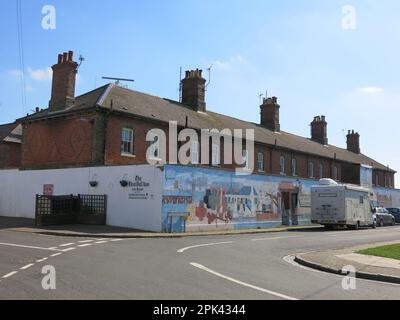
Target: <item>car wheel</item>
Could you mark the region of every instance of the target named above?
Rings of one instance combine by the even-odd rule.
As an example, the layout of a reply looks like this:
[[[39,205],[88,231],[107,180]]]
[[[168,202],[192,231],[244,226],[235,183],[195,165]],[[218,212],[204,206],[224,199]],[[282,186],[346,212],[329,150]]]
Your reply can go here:
[[[385,225],[383,220],[380,220],[379,226],[382,227],[386,226]]]
[[[373,229],[376,229],[377,225],[376,220],[374,220],[372,226]]]
[[[396,224],[395,220],[392,220],[392,226],[395,226]]]

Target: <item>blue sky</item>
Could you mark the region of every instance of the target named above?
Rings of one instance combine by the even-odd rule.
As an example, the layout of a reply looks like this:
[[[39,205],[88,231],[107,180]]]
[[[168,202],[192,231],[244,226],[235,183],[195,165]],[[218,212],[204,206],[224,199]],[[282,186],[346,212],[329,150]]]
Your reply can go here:
[[[51,78],[48,68],[57,61],[57,53],[73,49],[76,56],[83,55],[86,59],[79,71],[77,94],[83,93],[106,83],[101,76],[129,77],[137,81],[130,88],[163,97],[178,99],[179,69],[206,68],[213,63],[212,78],[207,95],[207,106],[211,110],[255,122],[259,121],[259,93],[268,90],[268,94],[278,96],[281,107],[281,129],[304,136],[310,136],[309,124],[315,115],[327,115],[329,142],[345,148],[345,133],[349,128],[360,132],[362,152],[400,171],[400,155],[397,129],[400,113],[400,18],[400,2],[395,0],[352,0],[342,1],[328,0],[278,1],[200,0],[92,1],[86,0],[54,1],[22,0],[27,108],[21,104],[16,13],[16,0],[2,0],[0,4],[0,24],[2,47],[0,63],[0,123],[9,122],[36,107],[47,107],[50,94]],[[41,25],[43,15],[41,11],[44,5],[53,5],[56,10],[56,30],[44,30]],[[342,28],[343,5],[352,5],[356,11],[356,29],[348,30]],[[400,187],[400,176],[396,185]]]

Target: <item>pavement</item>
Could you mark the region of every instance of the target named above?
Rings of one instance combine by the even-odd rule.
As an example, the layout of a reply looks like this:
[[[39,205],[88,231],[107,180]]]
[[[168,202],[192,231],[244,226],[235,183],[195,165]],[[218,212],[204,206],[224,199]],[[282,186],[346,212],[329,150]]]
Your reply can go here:
[[[59,236],[88,237],[117,238],[172,238],[225,235],[273,233],[275,232],[292,231],[310,229],[321,229],[321,226],[297,226],[287,227],[283,226],[266,229],[252,229],[230,230],[220,230],[205,232],[168,233],[147,232],[142,230],[138,230],[129,228],[124,228],[111,226],[93,225],[63,225],[57,226],[35,227],[34,219],[29,219],[6,217],[0,217],[0,229],[17,232],[33,233],[37,234]]]
[[[296,255],[295,261],[301,265],[323,271],[341,275],[346,275],[349,273],[348,269],[349,265],[355,272],[355,277],[366,279],[400,284],[400,260],[386,258],[359,254],[357,252],[364,249],[400,243],[400,241],[388,242],[372,243],[365,245],[352,247],[343,249],[312,252],[305,253]]]
[[[339,255],[352,253],[341,251],[349,247],[362,247],[377,243],[391,243],[400,239],[400,226],[375,229],[329,231],[318,229],[307,229],[275,233],[212,235],[172,238],[107,238],[94,235],[90,237],[56,236],[25,232],[16,232],[3,225],[0,229],[0,299],[35,300],[79,300],[98,299],[127,300],[131,299],[162,300],[294,300],[387,300],[391,299],[400,300],[400,285],[357,278],[355,286],[350,288],[343,287],[343,275],[324,272],[300,265],[295,260],[296,256],[309,252],[325,252],[338,249]],[[56,285],[55,291],[42,286],[48,269],[53,267]]]

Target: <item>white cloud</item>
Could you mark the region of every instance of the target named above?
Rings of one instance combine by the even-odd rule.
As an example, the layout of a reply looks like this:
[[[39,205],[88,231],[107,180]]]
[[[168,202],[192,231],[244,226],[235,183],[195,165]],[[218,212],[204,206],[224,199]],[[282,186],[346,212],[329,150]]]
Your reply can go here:
[[[383,92],[384,90],[383,88],[379,87],[360,87],[362,88],[358,88],[355,90],[359,93],[374,94],[378,94]]]
[[[246,58],[245,60],[241,55],[237,55],[229,58],[228,60],[224,61],[218,61],[220,60],[215,61],[212,63],[215,68],[218,69],[224,70],[226,71],[231,69],[235,66],[237,65],[246,64],[247,62]]]
[[[34,80],[40,81],[44,81],[51,80],[52,78],[52,69],[48,67],[48,68],[43,69],[39,69],[33,70],[33,69],[29,67],[28,70],[30,77]]]

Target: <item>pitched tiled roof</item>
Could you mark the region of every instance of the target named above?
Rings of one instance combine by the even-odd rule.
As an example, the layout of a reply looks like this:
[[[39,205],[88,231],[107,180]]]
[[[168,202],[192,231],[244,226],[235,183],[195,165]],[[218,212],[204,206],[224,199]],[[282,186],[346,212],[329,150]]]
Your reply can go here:
[[[76,98],[75,105],[63,112],[83,110],[86,108],[97,106],[150,119],[166,122],[171,121],[177,121],[179,126],[185,126],[187,121],[188,127],[196,129],[254,129],[256,142],[263,143],[306,153],[356,164],[361,164],[371,166],[377,169],[388,170],[386,166],[362,154],[356,154],[345,149],[330,145],[323,145],[307,138],[288,133],[283,131],[279,132],[273,132],[257,124],[245,121],[210,111],[205,112],[197,112],[186,106],[178,102],[150,95],[121,87],[113,84],[109,84],[87,93]],[[39,117],[46,116],[45,112],[36,116]],[[34,115],[29,117],[31,119],[35,117]]]
[[[18,123],[10,123],[8,124],[0,125],[0,142],[2,141],[11,134],[11,133],[18,125]]]

